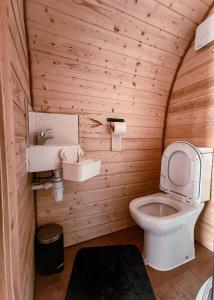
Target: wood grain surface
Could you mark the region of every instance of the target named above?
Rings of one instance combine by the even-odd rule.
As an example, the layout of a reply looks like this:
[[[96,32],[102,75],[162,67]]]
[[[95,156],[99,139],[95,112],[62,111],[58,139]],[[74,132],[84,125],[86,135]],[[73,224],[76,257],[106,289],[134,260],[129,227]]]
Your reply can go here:
[[[131,226],[133,223],[129,216],[128,203],[137,196],[158,192],[163,129],[168,95],[176,69],[194,33],[196,27],[210,8],[210,3],[199,0],[193,2],[157,0],[136,1],[114,0],[76,0],[26,0],[26,7],[28,35],[32,74],[33,107],[36,111],[79,114],[79,141],[88,158],[102,159],[102,168],[100,176],[82,184],[65,183],[64,202],[56,204],[52,202],[50,192],[37,192],[37,225],[58,221],[64,228],[66,246]],[[120,117],[126,120],[127,132],[122,141],[122,151],[117,153],[111,152],[111,135],[110,126],[106,121],[106,117]]]

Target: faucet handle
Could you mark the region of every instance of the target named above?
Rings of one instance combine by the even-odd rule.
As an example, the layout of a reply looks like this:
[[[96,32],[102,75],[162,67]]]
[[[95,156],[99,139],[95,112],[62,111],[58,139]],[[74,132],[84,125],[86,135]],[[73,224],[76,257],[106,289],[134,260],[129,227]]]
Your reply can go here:
[[[46,134],[46,132],[53,130],[50,128],[46,128],[48,129],[42,130],[39,132],[38,131],[38,135],[42,136],[43,138]]]
[[[44,130],[43,130],[39,132],[37,132],[37,137],[36,135],[37,140],[37,144],[40,145],[44,145],[45,142],[49,139],[53,139],[53,136],[49,135],[46,135],[47,132],[53,129],[49,128]]]

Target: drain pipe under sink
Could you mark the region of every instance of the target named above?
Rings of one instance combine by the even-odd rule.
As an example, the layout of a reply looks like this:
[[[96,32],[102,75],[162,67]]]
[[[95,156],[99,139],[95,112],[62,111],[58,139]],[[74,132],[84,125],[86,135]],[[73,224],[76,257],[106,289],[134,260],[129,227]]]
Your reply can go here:
[[[63,181],[60,175],[60,169],[55,169],[57,170],[53,170],[53,175],[54,173],[53,179],[44,183],[38,184],[33,184],[31,188],[33,190],[39,190],[44,189],[46,190],[50,188],[53,188],[52,194],[54,202],[59,202],[63,200],[63,189],[64,191],[63,185]]]

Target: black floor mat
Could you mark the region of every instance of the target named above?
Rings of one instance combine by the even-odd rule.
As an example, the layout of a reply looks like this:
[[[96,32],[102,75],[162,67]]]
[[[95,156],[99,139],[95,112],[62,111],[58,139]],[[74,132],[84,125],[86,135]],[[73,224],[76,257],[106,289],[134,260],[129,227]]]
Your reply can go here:
[[[155,298],[147,273],[140,253],[137,247],[132,245],[126,245],[124,246],[110,246],[104,247],[84,248],[79,251],[76,256],[73,269],[68,288],[66,300],[155,300]]]

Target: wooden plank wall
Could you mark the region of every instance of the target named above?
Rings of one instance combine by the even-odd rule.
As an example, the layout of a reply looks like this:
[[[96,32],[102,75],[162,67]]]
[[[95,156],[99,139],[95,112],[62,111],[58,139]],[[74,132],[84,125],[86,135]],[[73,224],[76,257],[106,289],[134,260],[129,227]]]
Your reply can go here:
[[[67,113],[76,113],[80,115],[79,130],[79,141],[85,151],[87,157],[102,159],[101,175],[85,183],[77,184],[66,182],[64,202],[56,204],[52,202],[50,192],[38,192],[37,197],[37,223],[57,222],[63,225],[65,233],[65,246],[70,245],[133,225],[128,212],[128,203],[135,197],[156,192],[159,184],[159,174],[163,125],[167,98],[174,74],[180,60],[197,25],[210,7],[209,1],[197,0],[191,2],[159,0],[130,1],[120,0],[106,0],[102,1],[90,0],[85,1],[62,0],[27,0],[27,23],[32,67],[33,93],[33,102],[35,111]],[[111,116],[124,118],[128,124],[127,133],[122,141],[123,149],[121,153],[110,152],[111,137],[106,118]]]
[[[0,32],[0,246],[1,250],[0,251],[0,298],[8,300],[10,299],[14,300],[14,295],[19,294],[19,288],[13,287],[14,281],[13,273],[17,276],[17,261],[13,259],[13,248],[11,247],[10,238],[15,236],[17,237],[17,233],[16,226],[11,227],[11,220],[9,216],[10,208],[16,203],[16,199],[14,196],[14,180],[10,186],[8,183],[8,177],[14,173],[7,172],[7,166],[11,157],[10,147],[7,146],[13,141],[14,135],[13,133],[11,141],[11,127],[13,131],[13,124],[5,129],[5,125],[7,122],[7,116],[4,116],[4,111],[11,107],[12,101],[8,102],[6,98],[10,89],[7,84],[3,84],[4,80],[6,81],[8,77],[8,70],[7,66],[8,60],[7,52],[3,49],[9,49],[8,26],[8,21],[6,13],[7,9],[7,5],[6,0],[0,1],[0,25],[1,23]],[[17,238],[13,242],[13,247],[17,242]],[[5,247],[7,244],[7,249],[5,252]],[[12,154],[14,158],[14,153],[12,150]],[[1,70],[5,70],[4,74]],[[4,139],[6,135],[8,139]],[[14,271],[12,274],[12,268]]]
[[[33,194],[31,191],[31,179],[27,173],[26,156],[26,150],[28,134],[28,111],[31,107],[30,83],[29,72],[28,52],[25,32],[24,13],[23,0],[12,0],[9,12],[10,22],[11,54],[11,80],[12,84],[14,124],[15,143],[16,165],[16,181],[17,187],[18,215],[19,237],[20,270],[21,299],[33,299],[34,275],[34,236],[35,226],[34,203]]]
[[[3,205],[4,206],[3,213],[4,225],[8,224],[9,228],[5,227],[5,234],[7,234],[4,246],[7,251],[11,253],[11,270],[7,268],[7,274],[12,274],[13,281],[11,288],[9,285],[10,293],[9,300],[29,300],[33,299],[34,280],[34,240],[35,222],[33,193],[31,191],[31,179],[27,173],[26,156],[26,152],[28,125],[28,109],[32,109],[31,107],[30,84],[28,54],[25,30],[23,0],[4,0],[4,8],[0,13],[4,16],[5,20],[0,32],[3,37],[1,46],[2,62],[0,72],[2,76],[1,81],[3,97],[2,96],[1,117],[3,123],[1,135],[6,147],[1,149],[1,155],[8,161],[2,160],[5,174],[9,178],[3,178],[5,184],[10,187],[8,198],[4,194]]]
[[[176,140],[185,140],[196,146],[203,147],[214,147],[214,48],[213,44],[198,51],[194,51],[194,43],[193,43],[186,55],[182,65],[178,73],[173,90],[169,105],[165,142],[165,146]],[[196,229],[196,239],[211,250],[213,250],[214,224],[214,175],[213,177],[212,183],[211,200],[206,205],[199,219]],[[214,13],[213,9],[210,13]]]

